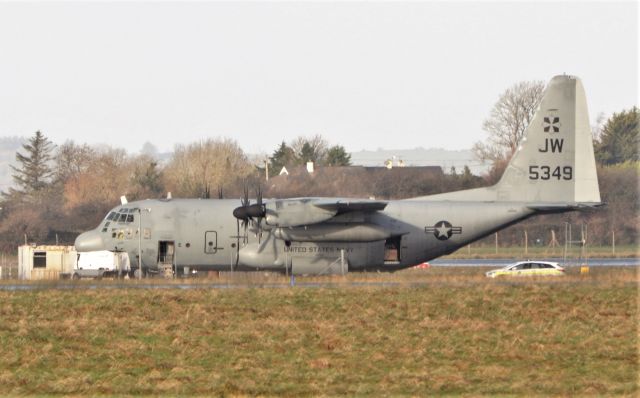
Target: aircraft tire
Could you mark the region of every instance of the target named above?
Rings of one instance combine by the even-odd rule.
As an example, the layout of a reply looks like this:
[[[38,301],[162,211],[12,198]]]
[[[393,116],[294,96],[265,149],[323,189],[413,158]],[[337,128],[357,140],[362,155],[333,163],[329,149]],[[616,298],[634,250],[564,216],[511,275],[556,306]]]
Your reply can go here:
[[[72,275],[72,279],[75,280],[80,280],[81,278],[79,274],[77,273],[75,273]]]

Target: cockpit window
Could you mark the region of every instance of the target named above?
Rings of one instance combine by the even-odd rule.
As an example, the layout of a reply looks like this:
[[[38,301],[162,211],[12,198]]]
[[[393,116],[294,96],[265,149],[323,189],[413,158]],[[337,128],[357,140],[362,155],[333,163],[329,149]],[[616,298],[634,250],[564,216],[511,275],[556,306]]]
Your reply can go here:
[[[127,214],[119,214],[119,217],[118,222],[125,222],[127,217]]]
[[[130,223],[134,221],[134,216],[133,214],[129,214],[127,217],[126,223]]]
[[[112,220],[116,217],[117,213],[112,211],[113,212],[110,212],[106,218],[106,220]]]

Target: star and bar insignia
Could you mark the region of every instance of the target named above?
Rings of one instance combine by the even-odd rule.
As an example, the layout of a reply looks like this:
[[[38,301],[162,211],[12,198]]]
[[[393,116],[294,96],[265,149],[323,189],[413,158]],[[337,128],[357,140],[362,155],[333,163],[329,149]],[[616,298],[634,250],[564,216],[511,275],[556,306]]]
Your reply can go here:
[[[452,224],[447,221],[443,220],[438,222],[432,227],[425,227],[425,233],[433,233],[436,238],[440,240],[446,240],[450,238],[454,234],[462,234],[462,227],[458,226],[452,226]]]

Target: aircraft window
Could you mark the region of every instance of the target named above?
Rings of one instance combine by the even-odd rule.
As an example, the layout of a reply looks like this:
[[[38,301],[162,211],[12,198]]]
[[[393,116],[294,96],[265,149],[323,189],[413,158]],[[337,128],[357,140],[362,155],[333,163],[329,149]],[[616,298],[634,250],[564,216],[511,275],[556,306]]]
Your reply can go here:
[[[125,222],[127,217],[127,214],[120,214],[119,217],[118,222]]]
[[[133,214],[129,214],[128,216],[127,214],[127,218],[126,222],[129,223],[133,222],[134,220],[134,216]]]
[[[110,212],[108,216],[105,218],[108,220],[113,220],[117,215],[117,213],[115,212]]]
[[[523,264],[522,270],[523,269],[530,269],[532,268],[532,264],[529,263]]]

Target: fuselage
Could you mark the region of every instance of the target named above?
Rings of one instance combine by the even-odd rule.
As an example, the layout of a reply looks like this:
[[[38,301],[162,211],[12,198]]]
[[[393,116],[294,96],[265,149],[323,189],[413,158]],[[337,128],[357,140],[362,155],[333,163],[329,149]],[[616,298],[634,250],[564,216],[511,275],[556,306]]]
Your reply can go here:
[[[238,200],[188,199],[147,200],[128,203],[112,209],[97,228],[80,236],[76,244],[80,251],[97,250],[123,251],[129,253],[132,265],[137,267],[139,248],[142,253],[142,268],[152,270],[163,264],[205,270],[271,270],[284,272],[298,267],[301,273],[320,273],[325,268],[347,265],[349,271],[385,270],[392,271],[412,266],[451,252],[504,227],[535,214],[524,203],[495,202],[475,203],[463,202],[406,200],[390,201],[384,210],[373,212],[352,212],[338,215],[327,222],[296,228],[270,226],[262,219],[259,228],[256,222],[249,221],[246,230],[242,223],[231,215],[238,204]]]

